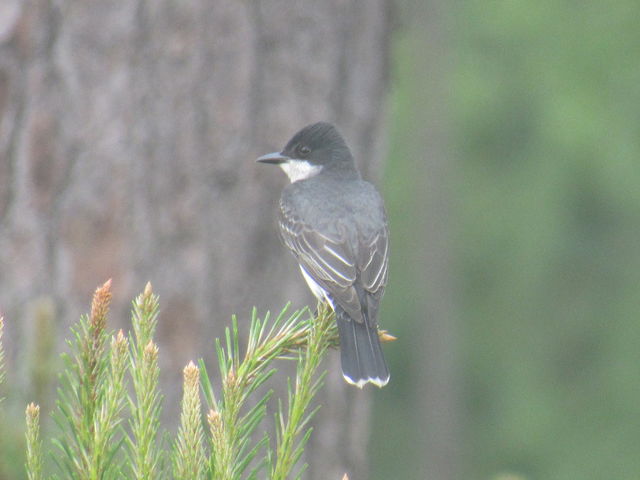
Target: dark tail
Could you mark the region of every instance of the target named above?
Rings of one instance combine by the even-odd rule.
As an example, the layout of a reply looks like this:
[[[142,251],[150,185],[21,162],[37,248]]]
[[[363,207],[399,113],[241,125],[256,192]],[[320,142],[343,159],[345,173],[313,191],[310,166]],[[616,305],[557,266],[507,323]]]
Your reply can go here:
[[[367,383],[372,383],[380,387],[385,386],[391,377],[383,355],[376,327],[372,327],[363,322],[357,322],[349,318],[345,313],[336,314],[340,340],[341,359],[343,375],[346,381],[361,388]]]

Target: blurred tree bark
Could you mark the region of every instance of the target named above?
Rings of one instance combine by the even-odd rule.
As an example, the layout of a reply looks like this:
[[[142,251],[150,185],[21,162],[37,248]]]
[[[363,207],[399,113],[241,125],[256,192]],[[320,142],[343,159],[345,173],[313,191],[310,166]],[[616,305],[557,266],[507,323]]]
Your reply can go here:
[[[459,389],[457,317],[454,299],[454,288],[452,270],[452,207],[456,199],[452,194],[452,159],[449,131],[450,121],[448,101],[449,95],[449,28],[448,3],[441,0],[407,0],[404,4],[412,63],[406,73],[412,80],[411,104],[406,113],[405,123],[409,126],[403,133],[407,141],[409,169],[414,176],[413,193],[414,203],[407,208],[414,213],[415,231],[408,249],[414,255],[412,259],[415,284],[421,286],[425,295],[419,295],[416,307],[416,318],[424,318],[424,327],[418,330],[418,340],[420,347],[414,360],[419,366],[414,395],[415,410],[424,413],[417,421],[418,431],[418,442],[424,453],[418,460],[417,467],[426,480],[453,480],[461,478],[461,447],[460,424],[462,408]]]
[[[396,56],[397,80],[395,84],[393,133],[386,187],[395,194],[388,197],[391,231],[396,233],[392,247],[391,280],[383,308],[391,328],[399,337],[399,348],[391,350],[392,371],[397,371],[395,388],[384,392],[389,398],[376,412],[388,429],[383,441],[395,447],[395,456],[374,459],[376,478],[417,478],[429,480],[453,480],[461,478],[463,405],[461,401],[456,303],[452,253],[456,195],[454,173],[455,164],[450,141],[451,72],[450,5],[442,0],[403,0],[399,3],[401,28],[396,37]],[[396,465],[401,467],[400,474],[393,471]],[[376,437],[374,443],[385,444]]]
[[[383,155],[383,127],[390,33],[388,0],[361,1],[207,0],[3,0],[0,6],[0,310],[5,316],[9,359],[14,368],[13,381],[21,377],[18,367],[35,328],[29,306],[41,296],[54,300],[56,337],[66,337],[69,325],[87,308],[92,289],[111,276],[115,282],[112,321],[128,318],[129,301],[150,279],[161,298],[162,311],[158,333],[164,370],[165,413],[176,413],[178,390],[181,367],[194,357],[213,358],[213,337],[219,335],[233,312],[246,319],[252,305],[277,311],[289,299],[297,308],[311,301],[290,258],[277,240],[274,217],[276,202],[285,176],[253,164],[257,155],[280,148],[295,130],[310,122],[324,119],[337,123],[353,147],[366,177],[376,180]],[[355,478],[366,478],[364,467],[369,394],[345,389],[334,356],[321,414],[317,421],[308,478],[340,478],[346,470]]]

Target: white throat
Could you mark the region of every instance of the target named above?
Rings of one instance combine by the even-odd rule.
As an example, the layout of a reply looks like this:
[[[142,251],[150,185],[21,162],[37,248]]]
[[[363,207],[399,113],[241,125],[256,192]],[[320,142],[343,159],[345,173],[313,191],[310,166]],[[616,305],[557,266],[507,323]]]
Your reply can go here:
[[[286,162],[280,164],[280,166],[287,175],[292,183],[301,180],[307,179],[318,174],[322,170],[322,166],[317,165],[313,165],[304,160],[291,159]]]

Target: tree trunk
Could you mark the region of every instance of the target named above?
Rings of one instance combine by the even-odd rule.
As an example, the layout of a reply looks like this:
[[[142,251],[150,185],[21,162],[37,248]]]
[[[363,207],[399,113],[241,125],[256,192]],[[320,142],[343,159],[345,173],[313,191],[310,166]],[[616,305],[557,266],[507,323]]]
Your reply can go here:
[[[278,311],[290,299],[296,309],[311,301],[293,261],[277,239],[275,217],[277,198],[287,179],[278,172],[255,165],[256,156],[281,148],[290,135],[305,124],[320,120],[335,121],[351,145],[366,178],[375,180],[380,170],[390,31],[389,6],[387,0],[313,2],[214,0],[3,0],[0,6],[0,310],[5,316],[9,364],[16,366],[25,360],[34,320],[30,307],[41,295],[53,300],[57,339],[67,336],[69,327],[88,306],[93,288],[111,276],[115,290],[112,326],[127,326],[129,302],[149,279],[160,296],[162,309],[158,333],[164,377],[165,413],[173,419],[177,410],[181,367],[194,358],[214,359],[213,338],[220,335],[233,313],[247,320],[252,306]],[[308,478],[340,478],[346,470],[355,478],[364,478],[368,393],[345,389],[335,356],[331,360],[322,414],[317,419]]]
[[[413,214],[415,232],[407,246],[416,285],[420,285],[424,293],[416,302],[415,318],[424,318],[424,327],[418,330],[416,341],[420,346],[413,361],[421,366],[415,379],[416,386],[413,392],[415,409],[423,414],[415,419],[418,432],[417,442],[423,452],[415,466],[426,480],[454,480],[461,477],[461,401],[459,384],[457,315],[454,298],[455,288],[452,271],[452,210],[456,199],[452,187],[453,159],[449,135],[450,115],[448,107],[450,70],[448,51],[450,22],[448,3],[440,0],[419,1],[407,0],[405,3],[409,34],[408,44],[412,47],[411,66],[406,73],[413,79],[420,79],[418,87],[412,89],[412,103],[405,114],[406,130],[402,133],[407,140],[409,169],[414,175],[412,190],[413,203],[407,207]]]

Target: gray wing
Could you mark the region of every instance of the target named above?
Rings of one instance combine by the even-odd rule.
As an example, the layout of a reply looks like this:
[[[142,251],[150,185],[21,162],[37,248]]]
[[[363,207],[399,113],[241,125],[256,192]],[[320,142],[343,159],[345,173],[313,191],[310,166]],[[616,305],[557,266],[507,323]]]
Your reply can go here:
[[[379,230],[366,236],[359,232],[354,235],[346,227],[333,229],[331,234],[313,229],[298,216],[293,209],[285,207],[281,202],[279,219],[280,235],[285,245],[292,251],[307,274],[321,287],[330,294],[332,301],[340,305],[352,319],[361,322],[366,318],[376,321],[378,304],[386,283],[388,271],[388,232],[385,224]],[[364,317],[363,309],[367,309]]]

